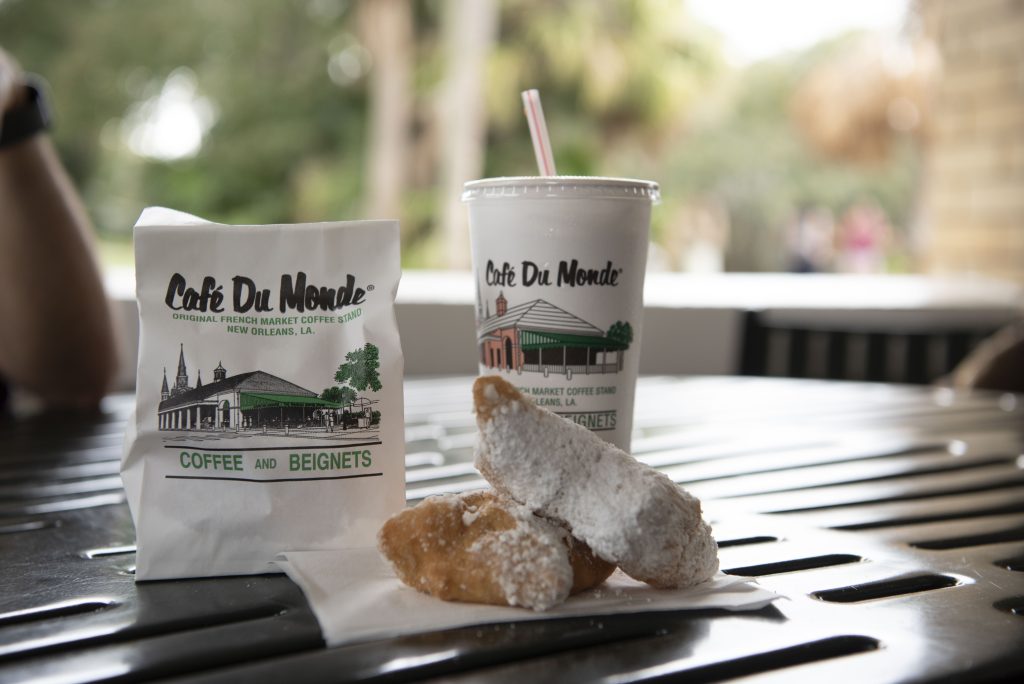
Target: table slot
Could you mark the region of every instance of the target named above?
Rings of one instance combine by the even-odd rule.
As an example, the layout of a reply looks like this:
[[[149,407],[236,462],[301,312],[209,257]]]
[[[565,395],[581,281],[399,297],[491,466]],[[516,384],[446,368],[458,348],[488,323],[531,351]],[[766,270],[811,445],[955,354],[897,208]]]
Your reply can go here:
[[[719,548],[725,548],[738,546],[760,544],[780,541],[778,537],[764,535],[766,536],[754,536],[742,538],[737,538],[725,540],[719,540],[717,543]]]
[[[1020,513],[1024,513],[1024,501],[1020,501],[1001,505],[971,509],[947,513],[933,513],[915,516],[896,517],[861,523],[856,523],[833,526],[829,529],[852,531],[897,527],[991,516]],[[1017,560],[1022,564],[1021,569],[1024,569],[1024,557]]]
[[[83,599],[62,602],[54,604],[0,614],[0,628],[8,627],[12,625],[78,615],[85,613],[91,613],[115,607],[118,603],[107,599]]]
[[[93,477],[67,481],[38,481],[30,483],[12,484],[0,484],[0,500],[12,502],[17,501],[29,501],[96,493],[105,492],[119,492],[123,489],[120,475],[115,474],[109,476]]]
[[[953,460],[946,456],[934,456],[882,460],[875,456],[836,462],[828,460],[790,465],[773,465],[769,462],[762,465],[749,467],[733,474],[731,467],[718,473],[711,463],[695,478],[693,469],[683,467],[665,472],[673,479],[682,483],[695,484],[700,483],[704,496],[711,498],[732,498],[805,491],[836,486],[875,483],[910,477],[972,471],[1010,463],[1014,459],[1002,458],[977,459],[967,462]]]
[[[854,603],[952,587],[959,585],[960,581],[953,577],[935,574],[924,574],[911,577],[906,577],[854,585],[832,589],[812,592],[811,596],[828,602],[845,603]]]
[[[186,614],[164,620],[123,622],[128,613],[103,621],[90,620],[91,615],[107,609],[120,608],[129,612],[132,608],[113,602],[83,600],[67,602],[68,606],[44,607],[23,612],[30,617],[19,619],[16,613],[9,624],[0,623],[3,627],[28,622],[37,624],[24,626],[37,628],[23,633],[23,638],[6,634],[7,643],[0,647],[0,662],[31,657],[56,651],[64,652],[110,644],[123,644],[145,639],[192,633],[205,629],[228,627],[234,625],[250,624],[284,615],[288,610],[284,605],[270,604],[243,606],[214,613]],[[43,621],[62,618],[68,621],[48,624]]]
[[[29,516],[43,514],[56,513],[117,504],[123,503],[126,499],[123,491],[119,490],[91,496],[59,499],[54,501],[30,504],[4,505],[0,506],[0,518],[8,516]]]
[[[725,574],[753,577],[801,571],[860,562],[864,560],[861,556],[850,554],[828,554],[824,555],[734,568],[724,569]]]
[[[929,540],[918,542],[913,542],[909,545],[917,548],[929,550],[949,550],[973,547],[982,545],[1007,543],[1024,541],[1024,525],[1016,526],[990,532],[940,539]]]
[[[49,484],[57,482],[81,480],[94,477],[119,474],[120,462],[112,459],[72,465],[60,465],[42,469],[38,464],[26,464],[20,467],[8,467],[0,470],[0,480],[6,485],[17,483],[45,483]]]
[[[1018,596],[1002,600],[1001,600],[993,604],[996,609],[1008,612],[1014,615],[1024,616],[1024,596]]]
[[[56,520],[42,519],[27,519],[29,520],[11,521],[0,524],[0,534],[12,534],[28,532],[40,530],[57,526],[58,522]]]
[[[825,510],[855,506],[861,506],[944,497],[1002,490],[1007,489],[1024,489],[1024,479],[1018,477],[1010,480],[1000,479],[992,481],[983,481],[970,486],[928,489],[901,494],[847,501],[831,504],[825,504],[795,508],[791,508],[762,511],[769,514],[777,515],[796,514],[814,511]]]
[[[118,546],[90,549],[82,552],[82,557],[90,559],[112,556],[132,554],[136,552],[137,548],[135,545]]]
[[[1018,556],[998,561],[994,564],[1005,569],[1017,572],[1024,572],[1024,554]]]
[[[434,451],[421,451],[417,452],[407,452],[405,459],[406,469],[434,467],[444,465],[445,459],[442,453]]]
[[[823,639],[794,646],[713,664],[696,668],[660,673],[661,676],[672,674],[688,682],[699,683],[714,682],[755,675],[836,658],[874,651],[881,647],[878,640],[867,636],[857,635],[843,635]]]

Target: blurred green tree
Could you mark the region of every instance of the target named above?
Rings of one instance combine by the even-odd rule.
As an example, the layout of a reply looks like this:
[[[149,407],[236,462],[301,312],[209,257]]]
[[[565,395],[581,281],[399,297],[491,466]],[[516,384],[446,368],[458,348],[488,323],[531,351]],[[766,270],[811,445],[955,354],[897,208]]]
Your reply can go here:
[[[408,266],[435,267],[453,260],[465,215],[454,191],[468,175],[521,175],[534,173],[535,164],[518,92],[532,86],[542,91],[559,173],[649,177],[662,183],[664,205],[654,214],[654,233],[678,268],[694,207],[727,223],[725,263],[730,270],[777,270],[786,266],[786,228],[803,207],[824,207],[836,214],[865,197],[879,204],[899,229],[911,221],[918,166],[915,146],[904,143],[871,167],[819,159],[800,138],[789,117],[790,100],[807,70],[844,45],[835,40],[799,55],[734,69],[723,59],[718,36],[689,17],[684,3],[673,0],[350,0],[0,0],[0,45],[50,81],[57,122],[55,140],[102,234],[124,240],[143,206],[159,203],[224,222],[259,223],[340,219],[388,213],[402,218],[403,262]],[[147,145],[157,124],[173,129],[184,142],[177,152]],[[479,56],[481,77],[465,85]],[[485,33],[471,43],[462,39],[468,30]]]
[[[0,43],[19,58],[25,68],[45,75],[52,87],[57,117],[56,142],[72,174],[81,187],[101,231],[126,233],[144,204],[164,204],[226,222],[278,222],[309,218],[304,202],[318,203],[325,194],[332,198],[331,206],[316,208],[339,216],[352,215],[362,193],[362,160],[366,102],[364,65],[349,23],[350,5],[339,1],[279,2],[272,0],[242,0],[162,2],[154,0],[8,0],[0,5]],[[175,73],[195,83],[196,93],[211,103],[213,120],[194,156],[164,159],[139,157],[126,145],[138,106],[159,96]],[[343,54],[342,67],[332,67]]]

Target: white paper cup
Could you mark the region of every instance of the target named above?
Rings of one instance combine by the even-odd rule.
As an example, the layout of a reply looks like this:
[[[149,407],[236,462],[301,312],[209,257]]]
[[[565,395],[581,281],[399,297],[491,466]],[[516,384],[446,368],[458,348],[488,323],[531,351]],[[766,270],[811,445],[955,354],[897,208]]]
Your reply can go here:
[[[585,426],[608,441],[629,451],[641,334],[643,284],[648,245],[651,205],[659,199],[658,184],[648,181],[591,177],[523,177],[485,179],[466,183],[462,199],[468,204],[472,255],[477,291],[477,322],[478,360],[481,374],[501,374],[540,405]]]

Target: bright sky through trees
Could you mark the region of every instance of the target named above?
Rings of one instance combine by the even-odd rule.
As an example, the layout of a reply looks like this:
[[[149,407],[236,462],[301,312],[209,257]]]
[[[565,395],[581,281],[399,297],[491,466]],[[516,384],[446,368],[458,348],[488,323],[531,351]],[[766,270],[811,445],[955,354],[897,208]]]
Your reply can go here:
[[[832,2],[825,0],[775,0],[771,2],[760,2],[756,0],[689,0],[687,6],[694,17],[723,34],[729,59],[739,64],[745,64],[789,52],[803,50],[823,40],[854,30],[869,30],[895,33],[899,29],[906,12],[906,0],[858,0],[854,2]]]

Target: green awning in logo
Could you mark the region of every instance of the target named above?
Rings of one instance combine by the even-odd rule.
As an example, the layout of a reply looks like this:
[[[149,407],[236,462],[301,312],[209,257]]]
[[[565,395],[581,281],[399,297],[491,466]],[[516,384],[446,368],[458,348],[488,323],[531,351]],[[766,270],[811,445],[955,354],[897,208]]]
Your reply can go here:
[[[313,396],[303,396],[268,393],[261,393],[241,392],[240,397],[241,410],[274,407],[341,408],[342,404],[332,402]]]
[[[567,347],[579,347],[603,350],[622,350],[628,348],[629,344],[603,336],[590,336],[551,332],[543,332],[528,330],[520,330],[520,349],[527,350]]]

